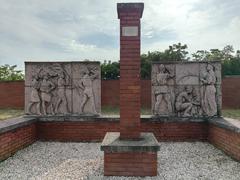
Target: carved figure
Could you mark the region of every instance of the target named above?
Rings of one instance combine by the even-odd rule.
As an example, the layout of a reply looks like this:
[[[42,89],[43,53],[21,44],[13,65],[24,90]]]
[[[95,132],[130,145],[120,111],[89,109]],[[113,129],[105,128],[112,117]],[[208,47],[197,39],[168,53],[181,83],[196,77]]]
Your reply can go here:
[[[26,114],[33,114],[31,110],[34,105],[36,105],[36,113],[39,115],[41,115],[41,100],[39,95],[40,83],[40,79],[38,75],[38,74],[32,76],[32,86],[30,98],[30,103],[28,105]]]
[[[47,109],[50,105],[50,113],[53,114],[54,114],[52,101],[52,95],[51,93],[55,88],[56,87],[55,84],[51,81],[49,73],[47,73],[43,75],[43,77],[40,87],[40,91],[42,103],[42,108],[44,116],[45,115],[47,115]]]
[[[90,113],[94,114],[98,114],[96,110],[95,104],[95,100],[93,90],[93,80],[97,78],[98,74],[95,69],[90,70],[89,68],[85,68],[87,69],[83,72],[83,76],[82,79],[81,79],[79,84],[79,88],[83,90],[83,98],[80,104],[80,113],[84,113],[84,108],[87,102],[89,103],[91,108]]]
[[[202,104],[204,113],[209,116],[214,116],[217,112],[217,108],[216,99],[215,94],[216,96],[216,87],[215,89],[216,77],[212,65],[208,64],[206,68],[206,73],[204,77],[200,79],[203,84],[203,100]]]
[[[199,95],[197,92],[196,88],[193,88],[192,95],[192,103],[193,105],[192,110],[191,112],[192,116],[197,116],[202,115],[201,103]]]
[[[159,72],[157,72],[156,77],[157,84],[158,89],[155,92],[156,102],[154,108],[154,113],[157,114],[161,114],[160,111],[160,107],[161,103],[165,103],[166,104],[167,114],[171,114],[173,110],[171,102],[171,97],[167,82],[169,82],[167,81],[175,76],[162,64],[159,67]]]
[[[176,99],[176,104],[175,102],[176,109],[179,114],[182,112],[183,112],[183,116],[191,116],[191,112],[193,105],[191,101],[191,99],[192,87],[190,86],[185,86],[185,90],[178,95]]]
[[[61,105],[63,108],[63,112],[65,113],[69,113],[69,111],[67,99],[66,94],[66,87],[69,83],[69,78],[67,73],[61,66],[57,66],[55,69],[59,71],[57,75],[57,101],[55,107],[55,113],[61,113],[59,109]]]

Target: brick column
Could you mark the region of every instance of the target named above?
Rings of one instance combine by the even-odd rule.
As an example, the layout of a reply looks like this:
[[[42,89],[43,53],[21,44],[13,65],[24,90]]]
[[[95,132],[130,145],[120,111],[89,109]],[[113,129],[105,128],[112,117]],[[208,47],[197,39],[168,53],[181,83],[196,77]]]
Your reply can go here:
[[[141,105],[140,98],[140,93],[141,89],[140,82],[140,36],[140,19],[142,16],[144,5],[143,3],[117,3],[118,18],[120,19],[120,139],[139,139],[140,135],[140,109]]]
[[[153,133],[140,133],[140,58],[140,19],[142,15],[144,5],[141,3],[117,3],[118,17],[120,20],[120,132],[107,132],[101,145],[101,150],[104,151],[104,175],[109,176],[157,176],[157,151],[159,151],[159,145]]]

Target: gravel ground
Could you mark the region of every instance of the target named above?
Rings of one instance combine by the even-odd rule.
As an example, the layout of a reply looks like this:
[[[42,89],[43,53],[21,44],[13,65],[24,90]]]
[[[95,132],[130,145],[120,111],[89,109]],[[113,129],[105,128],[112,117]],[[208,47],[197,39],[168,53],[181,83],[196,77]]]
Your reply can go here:
[[[18,152],[12,157],[0,163],[0,179],[38,179],[61,180],[65,179],[108,180],[114,179],[119,180],[129,179],[133,180],[138,179],[145,179],[149,180],[164,179],[171,180],[180,179],[184,180],[195,179],[238,180],[240,179],[240,163],[235,161],[208,143],[197,142],[193,143],[182,142],[176,143],[160,143],[161,149],[158,154],[159,162],[158,176],[156,177],[135,178],[119,177],[103,177],[103,154],[100,150],[100,143],[70,143],[48,142],[37,142],[32,145]]]

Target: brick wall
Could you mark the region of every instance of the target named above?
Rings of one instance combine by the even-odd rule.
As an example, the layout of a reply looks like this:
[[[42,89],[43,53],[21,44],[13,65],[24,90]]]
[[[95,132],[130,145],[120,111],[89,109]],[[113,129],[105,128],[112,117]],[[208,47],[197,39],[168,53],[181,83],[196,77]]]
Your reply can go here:
[[[37,123],[38,137],[39,139],[47,141],[63,141],[68,142],[66,141],[81,142],[86,142],[84,141],[98,142],[102,141],[102,140],[107,132],[112,131],[119,131],[119,123],[113,122],[39,122]]]
[[[222,100],[223,107],[224,109],[231,108],[240,108],[240,76],[227,76],[229,77],[225,77],[222,81],[222,95],[223,93]]]
[[[210,125],[209,128],[209,134],[208,138],[209,142],[225,152],[227,154],[237,160],[240,161],[240,133],[236,133],[232,131],[218,127],[215,125]]]
[[[39,122],[28,125],[9,131],[0,134],[0,161],[5,159],[12,155],[17,151],[29,145],[39,138],[39,140],[54,141],[73,141],[77,142],[92,141],[102,141],[106,132],[112,131],[119,132],[119,121],[94,121],[92,122]],[[162,123],[164,122],[141,122],[141,132],[153,132],[158,140],[159,141],[208,141],[235,159],[240,160],[240,133],[221,128],[215,125],[201,122],[197,123],[191,122],[179,123],[181,122]]]
[[[23,108],[24,106],[24,81],[13,81],[8,82],[0,82],[0,108]]]
[[[102,88],[101,86],[102,92],[101,98],[102,104],[102,106],[119,106],[119,81],[117,80],[102,80],[102,84],[101,82]],[[150,107],[151,105],[151,81],[149,80],[141,80],[141,103],[142,107]]]
[[[119,89],[120,85],[119,80],[102,80],[101,83],[101,93],[102,91],[101,98],[101,102],[102,106],[119,106]]]
[[[99,122],[95,121],[93,122],[38,122],[37,126],[38,132],[38,138],[42,140],[51,141],[72,141],[76,142],[81,141],[86,141],[101,142],[107,132],[119,132],[119,121],[111,122]],[[196,123],[192,122],[180,123],[179,122],[173,123],[151,122],[142,122],[140,128],[141,132],[152,132],[159,141],[206,141],[208,134],[208,123]]]
[[[0,134],[0,161],[1,161],[9,157],[19,150],[35,142],[36,138],[36,126],[35,124],[32,124],[19,128],[13,130]]]
[[[157,174],[157,152],[134,152],[114,153],[106,153],[105,151],[104,156],[104,175],[109,176],[156,176]]]
[[[16,82],[0,82],[0,108],[12,107],[13,108],[24,108],[24,81],[18,81]],[[229,108],[240,108],[240,76],[236,76],[234,77],[225,77],[222,82],[222,91],[223,97],[222,95],[223,107],[224,109]],[[101,89],[102,94],[101,98],[102,106],[119,106],[119,80],[102,80],[101,85],[102,91]],[[141,80],[141,102],[142,106],[151,108],[151,80]]]

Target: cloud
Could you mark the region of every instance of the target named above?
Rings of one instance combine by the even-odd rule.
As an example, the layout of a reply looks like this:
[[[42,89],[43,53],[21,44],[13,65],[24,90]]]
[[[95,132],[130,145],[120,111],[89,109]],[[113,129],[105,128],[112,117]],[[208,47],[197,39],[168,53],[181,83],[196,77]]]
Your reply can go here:
[[[119,60],[119,21],[117,18],[116,6],[117,0],[105,0],[100,2],[96,0],[81,1],[77,0],[50,0],[46,1],[36,0],[0,0],[0,64],[17,64],[22,68],[25,60],[82,60],[86,59],[95,60]],[[207,1],[195,0],[144,0],[145,6],[142,21],[142,54],[148,51],[163,50],[173,43],[181,42],[188,44],[191,53],[199,49],[221,48],[228,44],[234,45],[235,49],[240,49],[240,36],[239,32],[240,26],[240,4],[239,0],[211,0]]]

